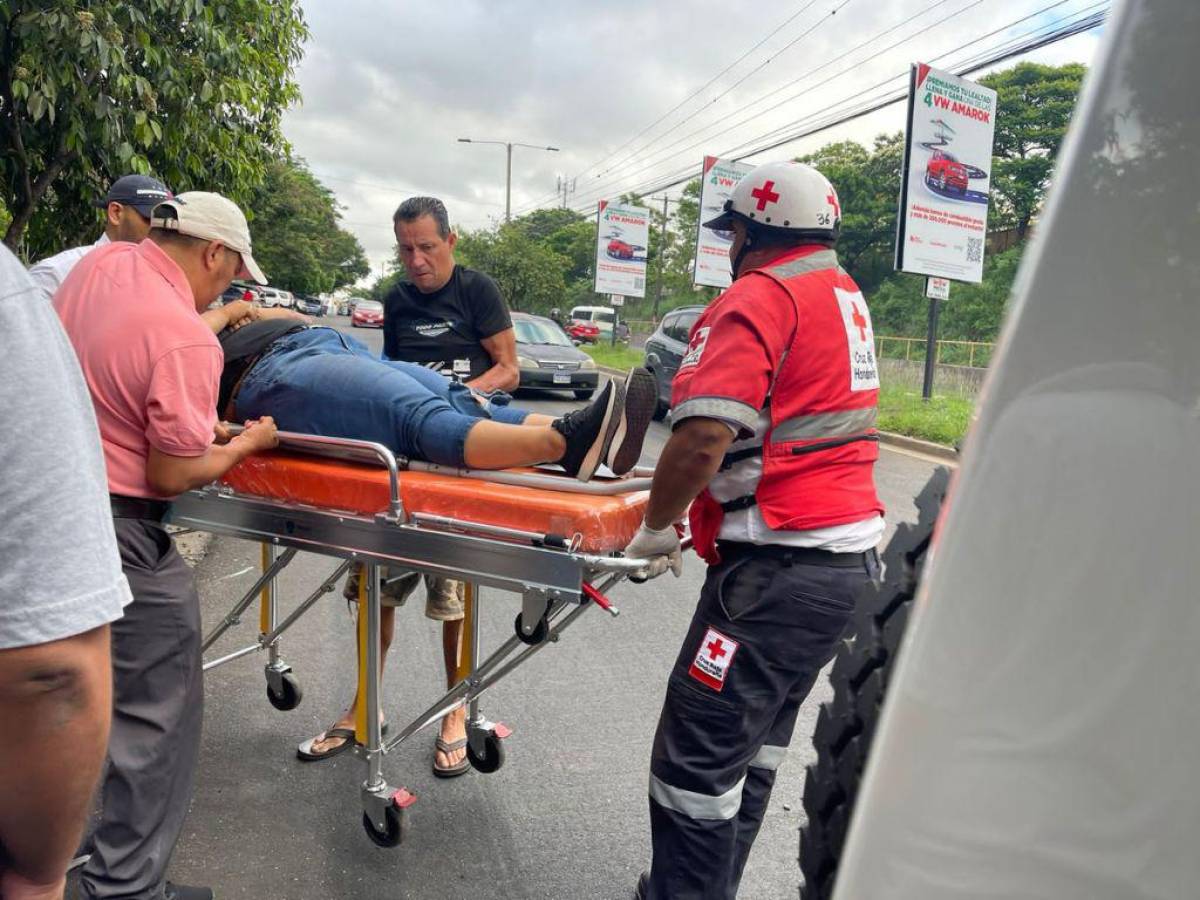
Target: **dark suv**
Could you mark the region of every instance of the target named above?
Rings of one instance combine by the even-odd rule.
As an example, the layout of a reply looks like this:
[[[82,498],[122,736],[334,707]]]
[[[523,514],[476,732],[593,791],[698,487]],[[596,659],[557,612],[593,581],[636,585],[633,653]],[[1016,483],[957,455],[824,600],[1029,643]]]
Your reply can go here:
[[[654,374],[658,390],[658,402],[654,418],[661,419],[670,407],[672,381],[687,350],[690,331],[696,320],[706,307],[702,306],[685,306],[673,310],[665,315],[656,331],[646,340],[644,366]]]

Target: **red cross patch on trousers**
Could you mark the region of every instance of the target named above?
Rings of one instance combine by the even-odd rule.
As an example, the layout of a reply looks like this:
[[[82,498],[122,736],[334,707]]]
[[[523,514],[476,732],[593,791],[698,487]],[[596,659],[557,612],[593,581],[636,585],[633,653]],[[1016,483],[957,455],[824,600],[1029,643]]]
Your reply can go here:
[[[728,672],[739,643],[709,627],[706,631],[694,660],[689,669],[689,675],[701,683],[719,692],[723,689]]]

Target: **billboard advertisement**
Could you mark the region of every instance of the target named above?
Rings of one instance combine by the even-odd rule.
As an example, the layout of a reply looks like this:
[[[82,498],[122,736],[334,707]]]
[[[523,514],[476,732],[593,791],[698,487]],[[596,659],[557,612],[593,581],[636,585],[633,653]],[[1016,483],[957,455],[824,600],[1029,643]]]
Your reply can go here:
[[[603,200],[599,201],[594,290],[598,293],[640,297],[645,297],[647,254],[649,235],[650,212],[647,208],[623,205]]]
[[[902,271],[975,283],[982,281],[983,261],[997,95],[995,91],[941,70],[919,63],[912,66],[905,151],[897,231],[895,268]]]
[[[704,160],[701,183],[700,213],[693,280],[693,284],[712,286],[723,289],[729,287],[732,280],[729,256],[729,250],[733,234],[704,228],[702,223],[719,215],[740,179],[752,169],[752,165],[706,156]]]

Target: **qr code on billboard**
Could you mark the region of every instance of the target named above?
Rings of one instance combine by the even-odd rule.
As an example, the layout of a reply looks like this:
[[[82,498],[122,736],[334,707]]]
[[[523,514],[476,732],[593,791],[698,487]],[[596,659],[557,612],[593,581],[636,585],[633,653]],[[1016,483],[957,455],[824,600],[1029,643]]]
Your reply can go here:
[[[641,277],[636,277],[634,280],[634,291],[640,291],[644,290],[645,283],[645,279]]]
[[[983,246],[983,238],[975,238],[967,237],[967,262],[980,262],[982,258]]]

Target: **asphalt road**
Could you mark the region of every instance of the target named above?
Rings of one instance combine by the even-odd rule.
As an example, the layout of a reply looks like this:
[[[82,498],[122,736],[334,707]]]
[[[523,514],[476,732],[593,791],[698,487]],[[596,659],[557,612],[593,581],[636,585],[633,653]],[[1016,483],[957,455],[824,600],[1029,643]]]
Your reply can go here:
[[[193,805],[171,867],[173,881],[212,885],[221,899],[424,898],[626,898],[649,856],[646,786],[650,744],[666,680],[703,579],[703,564],[690,555],[682,578],[664,577],[644,585],[623,584],[612,592],[620,618],[592,611],[483,698],[484,715],[512,726],[505,767],[495,773],[442,781],[431,775],[433,732],[422,732],[386,757],[384,776],[418,794],[406,843],[390,851],[373,846],[362,831],[359,792],[365,765],[349,753],[317,764],[298,762],[294,745],[328,725],[353,693],[355,652],[352,621],[337,595],[315,606],[283,639],[282,650],[302,683],[305,699],[295,711],[278,712],[266,702],[261,655],[250,655],[208,673],[202,758]],[[743,880],[742,898],[795,898],[799,877],[796,861],[799,802],[817,704],[828,696],[823,678],[802,710],[789,757],[780,772],[774,798]],[[407,723],[439,694],[441,687],[440,627],[424,618],[419,602],[401,610],[384,686],[385,711],[391,723]],[[197,571],[206,625],[223,616],[254,578],[260,555],[257,544],[218,538]],[[885,449],[876,474],[891,523],[916,516],[911,500],[929,476],[934,463]],[[332,559],[301,554],[280,579],[285,609],[304,597],[336,565]],[[519,600],[496,591],[484,591],[482,601],[485,650],[509,636]],[[546,393],[519,397],[518,402],[548,413],[576,404]],[[258,616],[249,615],[216,652],[253,642]],[[666,427],[653,425],[643,460],[654,460],[667,438]],[[382,332],[357,328],[352,333],[378,350]]]

